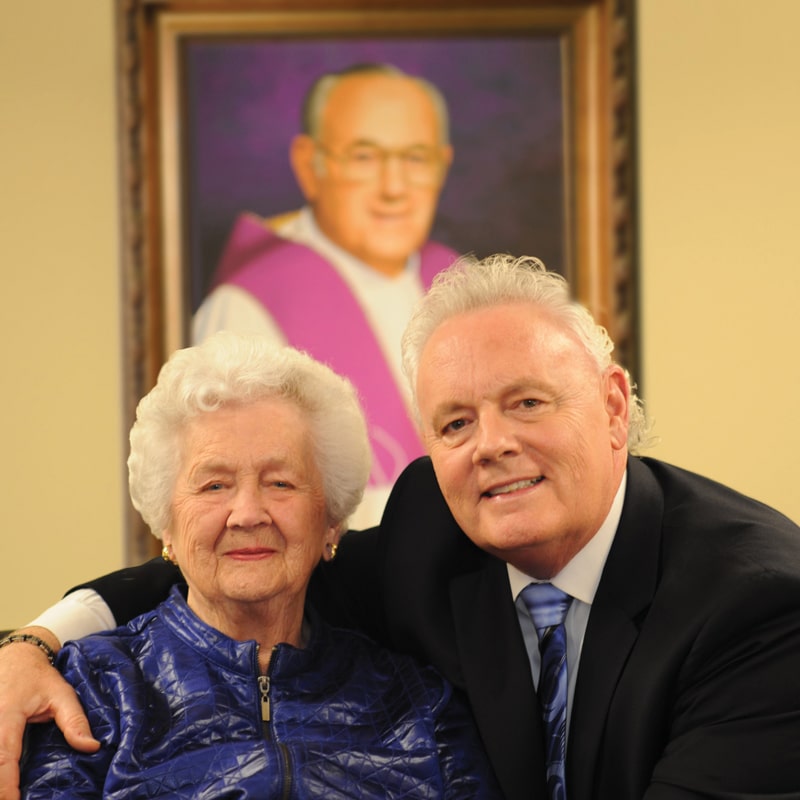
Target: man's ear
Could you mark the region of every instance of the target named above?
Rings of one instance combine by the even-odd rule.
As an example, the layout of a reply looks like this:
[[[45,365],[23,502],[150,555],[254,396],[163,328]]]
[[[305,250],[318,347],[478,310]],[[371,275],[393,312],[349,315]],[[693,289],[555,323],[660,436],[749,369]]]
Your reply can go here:
[[[609,419],[609,429],[612,447],[617,450],[623,449],[627,444],[629,419],[630,389],[624,370],[617,365],[612,365],[606,373],[605,386],[605,397],[606,409]]]
[[[319,178],[315,166],[316,145],[313,139],[305,134],[298,134],[293,139],[290,146],[290,163],[297,182],[307,202],[312,204],[318,195]]]
[[[441,179],[442,185],[445,181],[448,173],[453,161],[454,153],[452,145],[446,145],[441,148],[441,152],[443,164]]]

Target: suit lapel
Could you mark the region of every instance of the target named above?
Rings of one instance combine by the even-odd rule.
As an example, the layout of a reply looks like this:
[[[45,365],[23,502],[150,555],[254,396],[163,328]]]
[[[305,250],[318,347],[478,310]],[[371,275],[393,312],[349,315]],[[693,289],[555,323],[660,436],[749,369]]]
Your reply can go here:
[[[543,743],[539,707],[533,687],[528,659],[511,596],[505,564],[486,555],[481,568],[454,577],[449,584],[459,656],[471,705],[491,760],[507,800],[527,800],[546,796],[543,763]]]
[[[629,458],[626,494],[621,518],[591,610],[583,645],[570,725],[570,739],[568,749],[567,780],[571,800],[587,800],[593,796],[607,717],[616,687],[639,633],[639,622],[651,602],[657,585],[663,504],[662,492],[646,467],[637,458]]]

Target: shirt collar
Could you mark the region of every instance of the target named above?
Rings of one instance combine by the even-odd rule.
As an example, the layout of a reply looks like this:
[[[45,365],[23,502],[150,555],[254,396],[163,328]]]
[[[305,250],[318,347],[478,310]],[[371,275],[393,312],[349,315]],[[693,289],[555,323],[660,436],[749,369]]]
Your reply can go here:
[[[621,481],[608,515],[596,533],[589,541],[550,582],[555,586],[575,598],[589,605],[592,603],[621,517],[627,480],[627,469]],[[512,597],[516,599],[519,594],[533,579],[512,565],[507,564]]]
[[[337,265],[349,275],[355,272],[360,273],[360,280],[364,279],[385,282],[388,278],[336,244],[327,237],[318,226],[312,210],[309,206],[304,206],[296,216],[284,227],[278,229],[278,234],[288,236],[293,241],[304,244]],[[401,275],[410,276],[418,274],[420,266],[420,253],[414,252],[408,259]]]

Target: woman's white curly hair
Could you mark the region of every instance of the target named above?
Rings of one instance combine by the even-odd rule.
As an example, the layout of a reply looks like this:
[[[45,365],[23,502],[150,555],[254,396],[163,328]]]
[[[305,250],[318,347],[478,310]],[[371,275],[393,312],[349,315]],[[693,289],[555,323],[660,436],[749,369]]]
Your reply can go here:
[[[322,475],[328,516],[332,524],[344,524],[360,502],[370,472],[371,454],[365,419],[355,391],[347,380],[305,354],[291,348],[275,347],[262,337],[219,332],[200,345],[176,351],[161,369],[156,385],[139,403],[135,422],[130,433],[129,486],[132,502],[156,537],[160,538],[169,523],[172,499],[182,455],[182,438],[188,422],[204,413],[226,407],[246,406],[268,398],[279,398],[293,403],[306,413],[314,445],[317,465]]]

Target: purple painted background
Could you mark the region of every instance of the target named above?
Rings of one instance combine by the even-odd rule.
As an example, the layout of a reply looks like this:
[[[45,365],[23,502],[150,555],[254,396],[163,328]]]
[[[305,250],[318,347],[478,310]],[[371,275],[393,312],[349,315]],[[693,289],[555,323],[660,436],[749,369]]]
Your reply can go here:
[[[185,191],[191,303],[194,310],[203,297],[236,214],[246,209],[266,217],[302,206],[302,198],[289,167],[288,150],[291,137],[299,131],[301,101],[310,84],[321,73],[365,61],[387,62],[433,81],[448,100],[455,160],[442,195],[432,238],[463,252],[474,252],[480,256],[499,251],[540,256],[550,268],[565,271],[564,117],[560,44],[557,37],[495,36],[447,38],[189,40],[185,50],[185,153],[188,179]]]

